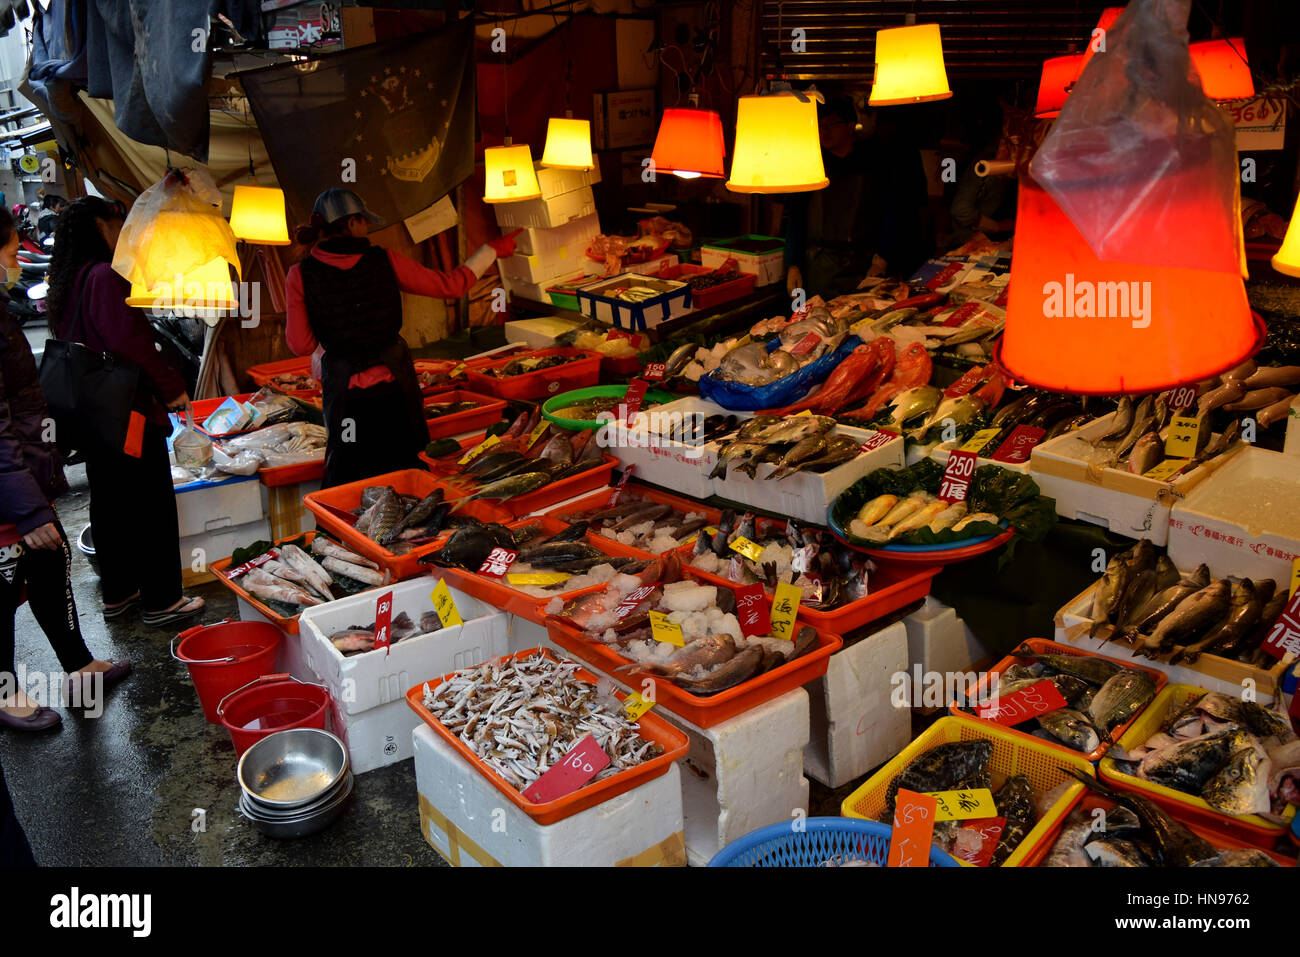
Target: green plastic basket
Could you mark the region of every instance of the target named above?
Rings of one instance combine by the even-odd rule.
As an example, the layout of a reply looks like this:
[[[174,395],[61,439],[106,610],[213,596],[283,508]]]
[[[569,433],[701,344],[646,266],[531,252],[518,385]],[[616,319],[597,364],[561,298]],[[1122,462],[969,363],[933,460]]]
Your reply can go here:
[[[616,397],[621,399],[626,394],[627,386],[619,385],[608,385],[583,388],[558,395],[547,400],[543,406],[543,416],[548,420],[566,429],[577,431],[599,428],[603,423],[593,420],[568,419],[557,416],[552,411],[593,397]],[[677,397],[672,394],[661,390],[647,390],[643,407],[648,403],[664,404],[672,401]]]

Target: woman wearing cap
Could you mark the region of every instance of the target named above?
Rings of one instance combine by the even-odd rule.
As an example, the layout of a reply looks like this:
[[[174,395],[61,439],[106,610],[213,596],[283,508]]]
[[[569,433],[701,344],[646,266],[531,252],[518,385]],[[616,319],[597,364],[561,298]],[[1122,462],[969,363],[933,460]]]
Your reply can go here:
[[[372,245],[367,238],[370,223],[381,222],[354,192],[336,187],[320,194],[315,202],[310,225],[297,229],[298,243],[313,244],[311,251],[288,271],[286,282],[288,305],[285,339],[295,355],[319,354],[327,439],[324,484],[328,487],[418,465],[418,454],[429,441],[420,390],[411,354],[400,333],[403,322],[401,292],[448,299],[464,295],[498,257],[514,254],[514,241],[508,237],[491,241],[450,273],[429,269],[397,253]]]

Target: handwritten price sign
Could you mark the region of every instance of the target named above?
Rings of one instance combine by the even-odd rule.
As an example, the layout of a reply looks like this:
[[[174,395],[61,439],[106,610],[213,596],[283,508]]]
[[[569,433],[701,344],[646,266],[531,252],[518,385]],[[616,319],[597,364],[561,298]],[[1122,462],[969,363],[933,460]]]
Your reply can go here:
[[[952,503],[965,500],[968,494],[970,481],[976,467],[977,457],[973,452],[953,451],[949,456],[938,493],[938,497]]]
[[[1169,402],[1170,409],[1175,412],[1180,412],[1183,410],[1191,408],[1196,402],[1196,389],[1192,386],[1182,386],[1173,390]]]
[[[479,568],[479,574],[492,578],[499,579],[503,577],[512,563],[516,560],[518,553],[513,550],[495,546]]]
[[[642,375],[642,379],[648,382],[657,381],[662,381],[666,372],[666,363],[660,362],[655,363],[649,363],[644,366]]]
[[[390,653],[391,638],[392,592],[390,591],[378,597],[376,605],[376,618],[374,642],[374,648],[386,648],[386,653]]]
[[[546,803],[564,796],[580,788],[611,763],[609,756],[600,746],[591,733],[577,742],[559,763],[544,773],[523,792],[524,797],[536,803]]]
[[[644,379],[638,378],[631,381],[626,391],[623,405],[624,413],[624,423],[630,427],[635,421],[640,411],[649,383]]]
[[[929,795],[915,792],[900,788],[895,799],[895,809],[887,866],[892,867],[928,867],[935,820],[936,801]]]
[[[624,598],[615,609],[615,617],[620,620],[626,617],[656,589],[654,585],[644,585],[635,589]]]
[[[993,460],[1014,463],[1022,463],[1029,460],[1032,450],[1043,438],[1046,434],[1046,429],[1025,425],[1015,426],[1015,428],[1008,437],[997,449],[992,456]]]
[[[978,849],[966,851],[961,850],[963,843],[958,841],[958,850],[954,850],[954,855],[967,862],[979,867],[987,867],[991,862],[994,853],[999,843],[1006,824],[1005,817],[992,817],[979,820],[966,820],[961,826],[961,830],[976,831],[982,842]]]
[[[612,489],[607,501],[607,507],[612,508],[618,505],[628,480],[631,476],[635,468],[635,463],[625,465],[622,475],[618,484]]]
[[[736,589],[736,611],[744,636],[765,636],[771,632],[771,625],[767,599],[764,586],[761,582]]]
[[[1262,646],[1265,652],[1278,659],[1287,658],[1293,660],[1300,656],[1300,591],[1296,591],[1272,627]],[[1300,693],[1295,697],[1300,698]]]
[[[1004,695],[996,695],[990,704],[977,706],[975,713],[977,717],[1007,726],[1015,725],[1047,713],[1067,707],[1068,703],[1050,680],[1043,680],[1023,689]]]
[[[865,453],[881,447],[885,445],[897,437],[896,433],[880,430],[874,432],[860,445],[859,453]]]

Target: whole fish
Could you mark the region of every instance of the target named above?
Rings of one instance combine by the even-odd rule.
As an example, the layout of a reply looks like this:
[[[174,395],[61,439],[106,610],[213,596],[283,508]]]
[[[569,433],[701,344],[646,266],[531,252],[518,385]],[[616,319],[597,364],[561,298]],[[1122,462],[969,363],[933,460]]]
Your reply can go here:
[[[785,453],[777,464],[777,469],[765,478],[769,479],[780,478],[789,473],[790,468],[809,459],[813,458],[825,451],[827,444],[826,436],[821,433],[814,433],[797,442],[789,451]]]
[[[888,425],[897,431],[910,420],[933,412],[943,400],[943,393],[938,389],[928,385],[911,388],[899,394],[893,401],[893,410],[888,419]]]
[[[630,513],[612,526],[615,531],[625,531],[646,521],[661,519],[673,512],[673,507],[665,503],[646,502],[642,508]]]
[[[1028,646],[1021,646],[1012,653],[1017,657],[1040,662],[1056,671],[1074,676],[1101,686],[1110,678],[1124,669],[1118,664],[1099,657],[1088,655],[1071,655],[1036,652]]]
[[[1184,600],[1210,584],[1210,578],[1207,565],[1202,564],[1190,575],[1180,579],[1177,583],[1156,594],[1145,604],[1134,612],[1133,619],[1137,627],[1127,629],[1123,637],[1131,643],[1136,639],[1137,634],[1149,632]]]
[[[937,514],[930,522],[927,527],[936,534],[953,526],[967,514],[968,506],[967,501],[963,500],[953,504]]]
[[[437,488],[422,499],[399,521],[381,544],[385,544],[395,538],[408,528],[421,525],[430,517],[437,506],[442,503],[445,491],[441,488]]]
[[[1073,811],[1070,815],[1042,865],[1046,867],[1090,867],[1091,861],[1084,851],[1085,842],[1094,832],[1092,818],[1084,815],[1078,811]]]
[[[1223,405],[1224,411],[1251,411],[1263,408],[1285,399],[1293,398],[1293,394],[1289,389],[1280,387],[1269,387],[1247,391],[1241,398]]]
[[[1134,653],[1154,657],[1159,651],[1167,651],[1183,639],[1199,634],[1224,618],[1228,611],[1230,588],[1226,581],[1216,581],[1178,603],[1177,607],[1162,619],[1152,632],[1135,647]]]
[[[1101,732],[1107,732],[1131,719],[1156,696],[1156,681],[1144,671],[1125,670],[1111,677],[1095,694],[1089,707],[1088,714]]]
[[[708,477],[725,479],[729,466],[742,463],[753,456],[765,450],[767,446],[761,442],[745,440],[731,443],[723,447],[719,452],[718,461]]]
[[[974,513],[970,513],[957,521],[950,529],[955,533],[962,532],[967,526],[976,523],[985,522],[995,525],[999,524],[999,518],[996,514],[988,512],[978,512]]]
[[[1089,788],[1132,810],[1141,820],[1160,863],[1167,867],[1189,867],[1217,860],[1219,854],[1214,847],[1183,824],[1172,819],[1153,802],[1144,797],[1115,790],[1093,776],[1068,767],[1065,771]]]
[[[921,509],[927,504],[925,499],[918,496],[910,496],[896,504],[890,511],[875,524],[884,527],[892,527]]]
[[[1164,443],[1157,432],[1152,431],[1145,434],[1138,439],[1129,454],[1128,461],[1128,471],[1133,474],[1143,475],[1158,464],[1164,457]]]
[[[1101,580],[1094,593],[1091,614],[1093,621],[1088,635],[1093,638],[1102,627],[1113,622],[1115,615],[1128,583],[1131,573],[1129,564],[1121,553],[1117,553],[1109,560]]]
[[[1154,397],[1149,395],[1142,399],[1134,413],[1134,420],[1127,435],[1114,450],[1118,459],[1122,461],[1140,437],[1150,430],[1154,422]]]
[[[1258,747],[1253,746],[1240,749],[1234,753],[1225,766],[1206,783],[1201,795],[1210,806],[1225,813],[1234,815],[1265,814],[1270,812],[1271,806],[1268,783],[1271,766],[1268,759]]]
[[[470,496],[468,500],[479,499],[507,499],[534,491],[551,482],[551,477],[543,472],[528,472],[503,479],[489,484]]]
[[[1197,415],[1202,416],[1222,406],[1240,399],[1246,394],[1246,388],[1240,379],[1227,379],[1217,388],[1200,396],[1197,405]]]
[[[949,503],[941,499],[926,504],[916,511],[891,527],[888,538],[891,540],[926,526],[949,508]],[[953,524],[957,521],[954,517]]]
[[[391,488],[383,490],[374,505],[374,512],[366,533],[373,541],[381,543],[387,540],[392,530],[401,520],[406,510],[399,496]]]
[[[333,580],[327,571],[308,554],[296,545],[288,544],[279,546],[280,557],[289,563],[293,568],[306,577],[314,590],[324,596],[333,597],[329,586],[333,584]]]
[[[835,420],[827,416],[812,415],[808,416],[790,416],[762,430],[752,437],[753,442],[765,444],[775,444],[796,443],[809,436],[826,433],[835,427]]]
[[[710,694],[730,688],[747,680],[757,674],[764,657],[764,651],[758,644],[750,646],[714,668],[702,677],[696,678],[680,671],[671,678],[675,683],[697,694]]]
[[[1157,559],[1155,568],[1156,574],[1156,589],[1157,593],[1175,584],[1180,580],[1181,576],[1173,562],[1164,554],[1160,554]]]
[[[874,524],[887,515],[900,500],[896,495],[885,494],[876,497],[863,505],[858,514],[857,519],[869,526]]]
[[[783,421],[783,417],[767,414],[758,414],[745,421],[737,432],[737,440],[747,441],[752,439],[770,427]]]
[[[1190,468],[1194,468],[1222,454],[1238,440],[1242,427],[1240,419],[1234,419],[1230,425],[1221,433],[1210,440],[1197,454],[1192,460]]]
[[[283,602],[287,604],[310,606],[322,604],[321,600],[311,595],[304,589],[288,581],[277,577],[256,567],[244,575],[240,583],[242,587],[255,597]]]
[[[1116,411],[1107,432],[1099,436],[1095,441],[1102,442],[1118,439],[1128,434],[1133,422],[1135,407],[1131,396],[1126,395],[1121,398]]]
[[[1292,387],[1300,385],[1300,364],[1289,366],[1267,366],[1259,367],[1250,375],[1244,379],[1243,384],[1247,389],[1252,390],[1270,387]]]
[[[1138,777],[1187,793],[1200,794],[1205,785],[1224,765],[1230,756],[1244,744],[1243,735],[1238,728],[1232,727],[1178,742],[1170,747],[1151,753],[1143,757],[1136,771]]]
[[[994,802],[999,815],[1005,819],[1004,829],[991,861],[991,866],[1001,866],[1022,842],[1037,820],[1033,788],[1030,781],[1024,774],[1010,775],[994,795]]]
[[[966,425],[986,409],[986,402],[973,395],[968,394],[945,399],[916,430],[918,437],[937,425],[947,425],[947,420],[951,420],[954,425]]]
[[[670,378],[680,373],[693,358],[698,348],[695,343],[685,343],[673,351],[665,362],[664,378]]]
[[[1094,866],[1103,867],[1127,867],[1142,868],[1150,865],[1146,856],[1135,842],[1124,838],[1110,837],[1101,837],[1087,843],[1082,849]]]
[[[1087,715],[1069,708],[1062,708],[1057,710],[1039,715],[1037,719],[1039,725],[1060,742],[1084,754],[1090,753],[1099,747],[1102,735]]]
[[[552,567],[581,560],[606,561],[610,557],[593,546],[581,541],[568,541],[564,542],[547,542],[521,552],[518,560],[539,567]]]
[[[697,667],[711,669],[733,658],[737,652],[734,640],[727,634],[713,633],[690,642],[673,654],[664,662],[650,665],[634,664],[620,666],[617,670],[640,670],[670,678],[674,678]]]
[[[1145,568],[1135,574],[1123,594],[1115,615],[1115,624],[1117,629],[1122,630],[1131,625],[1135,611],[1156,593],[1158,576],[1155,568]]]
[[[337,544],[322,535],[316,535],[311,544],[311,552],[318,557],[333,557],[352,564],[376,570],[380,567],[377,563]]]
[[[1194,643],[1177,649],[1170,659],[1170,664],[1176,664],[1180,662],[1193,663],[1204,653],[1214,651],[1219,645],[1233,645],[1247,634],[1258,622],[1265,603],[1257,594],[1252,581],[1232,582],[1228,610],[1222,621],[1208,631],[1204,636]]]
[[[988,787],[988,764],[992,756],[993,744],[990,740],[979,739],[941,744],[918,755],[891,781],[886,790],[884,818],[892,822],[896,795],[899,788],[925,793],[952,789],[960,786],[971,787]]]
[[[383,573],[367,567],[356,565],[341,559],[331,556],[327,556],[322,559],[322,565],[326,570],[363,583],[377,586],[387,583],[387,576]]]
[[[823,451],[816,456],[805,460],[787,468],[779,468],[768,478],[777,478],[804,471],[822,472],[858,457],[860,447],[858,441],[848,436],[834,436]]]

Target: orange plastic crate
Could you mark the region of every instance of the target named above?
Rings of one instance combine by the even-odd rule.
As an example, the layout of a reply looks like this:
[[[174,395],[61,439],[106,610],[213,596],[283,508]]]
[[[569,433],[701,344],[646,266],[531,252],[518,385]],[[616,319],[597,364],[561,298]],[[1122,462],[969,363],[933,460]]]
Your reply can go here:
[[[478,408],[470,409],[448,415],[427,419],[428,432],[431,440],[458,434],[492,425],[501,419],[506,405],[506,401],[489,396],[458,389],[452,388],[428,394],[423,403],[425,408],[438,404],[447,404],[463,401],[473,401],[479,403]]]
[[[672,505],[676,509],[684,514],[693,512],[703,514],[711,524],[721,519],[721,511],[710,506],[664,491],[652,486],[630,481],[625,487],[621,503],[632,501],[646,501]],[[566,506],[563,510],[550,513],[556,516],[576,514],[593,509],[606,508],[611,490],[606,489]],[[645,557],[658,557],[647,551],[624,546]],[[606,537],[595,532],[601,539]]]
[[[603,453],[601,460],[585,471],[551,482],[532,492],[501,501],[477,499],[469,502],[456,509],[456,513],[488,522],[507,523],[596,488],[608,486],[614,468],[618,463],[617,458]],[[430,475],[431,480],[444,489],[447,500],[455,502],[473,495],[473,484],[454,476],[436,478]]]
[[[661,756],[598,782],[591,783],[563,797],[541,804],[532,803],[500,777],[493,769],[480,759],[458,735],[450,731],[422,705],[424,681],[406,692],[407,703],[444,741],[452,746],[480,773],[521,810],[542,825],[551,824],[588,809],[666,773],[670,765],[687,754],[690,745],[685,734],[651,711],[643,715],[637,722],[642,738],[659,744],[665,750]],[[554,660],[560,660],[546,648],[532,648],[501,659],[525,658],[540,653]],[[574,676],[595,685],[598,677],[580,667]],[[458,673],[453,672],[427,681],[432,689]],[[617,689],[614,694],[621,700],[627,696]]]
[[[487,362],[467,370],[468,387],[472,390],[510,400],[537,400],[575,389],[596,385],[599,379],[602,356],[598,353],[567,347],[558,347],[533,351],[525,354],[542,357],[554,355],[577,357],[577,361],[507,378],[500,378],[487,374],[488,370],[501,368],[520,356],[516,355]]]

